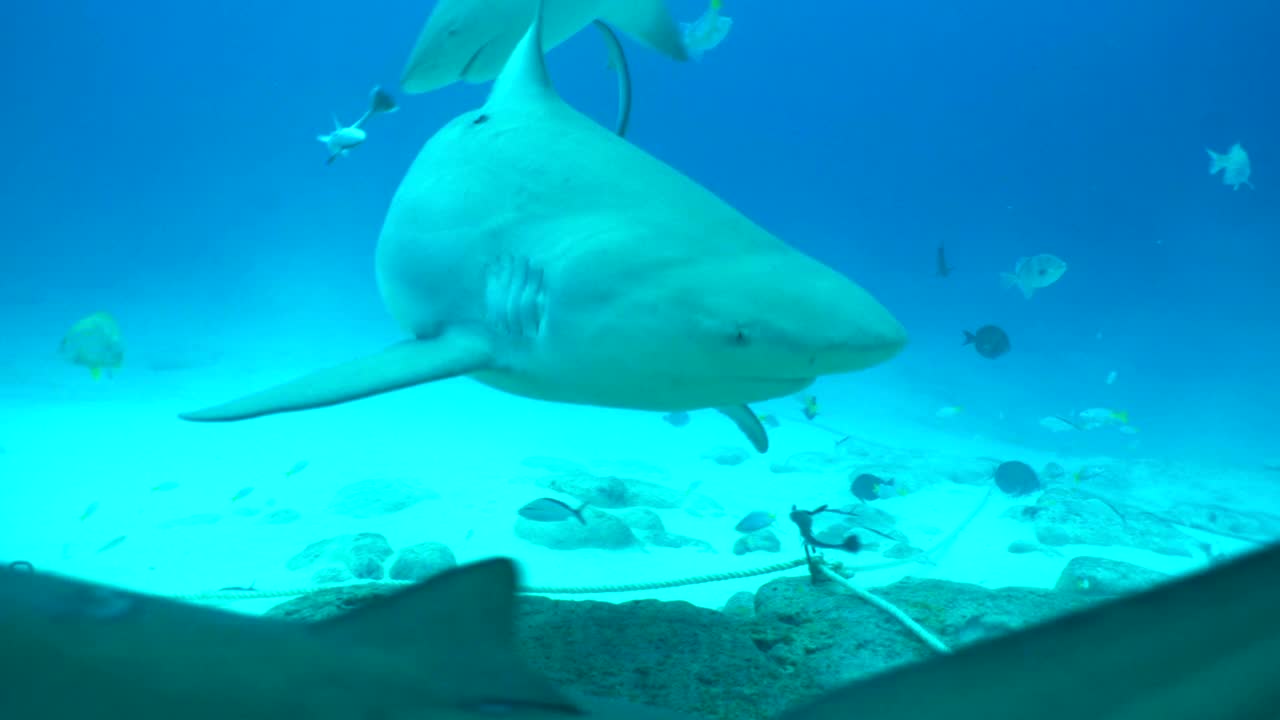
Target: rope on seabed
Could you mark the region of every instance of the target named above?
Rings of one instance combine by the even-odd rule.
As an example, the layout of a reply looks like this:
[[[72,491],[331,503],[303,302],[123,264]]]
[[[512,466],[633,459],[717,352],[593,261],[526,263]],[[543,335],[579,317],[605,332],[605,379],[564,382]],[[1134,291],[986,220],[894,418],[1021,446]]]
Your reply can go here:
[[[893,617],[924,642],[939,653],[947,654],[952,650],[933,634],[911,618],[903,611],[891,603],[855,585],[852,581],[837,574],[824,564],[819,563],[817,567],[820,572],[829,579],[842,585],[862,599],[887,613]]]
[[[590,586],[555,587],[522,587],[517,591],[524,594],[588,594],[643,591],[717,582],[781,572],[803,566],[808,562],[804,557],[757,568],[643,583]],[[190,594],[170,595],[172,599],[190,601],[235,601],[297,596],[331,588],[396,588],[416,584],[417,581],[399,581],[392,580],[318,586],[306,586],[294,589],[262,590],[224,590]]]
[[[643,583],[590,586],[550,587],[520,587],[519,593],[552,595],[567,594],[596,594],[643,591],[711,583],[782,572],[806,565],[807,558],[799,558],[757,568]],[[288,589],[264,590],[221,590],[196,593],[168,595],[172,599],[193,602],[228,602],[300,596],[327,589],[340,588],[397,588],[413,585],[416,581],[383,580],[358,583],[323,585],[310,585]],[[987,505],[995,490],[993,486],[963,521],[931,548],[914,557],[878,563],[856,565],[821,561],[815,564],[830,576],[839,577],[836,571],[852,574],[894,568],[929,560],[946,549],[972,522]]]

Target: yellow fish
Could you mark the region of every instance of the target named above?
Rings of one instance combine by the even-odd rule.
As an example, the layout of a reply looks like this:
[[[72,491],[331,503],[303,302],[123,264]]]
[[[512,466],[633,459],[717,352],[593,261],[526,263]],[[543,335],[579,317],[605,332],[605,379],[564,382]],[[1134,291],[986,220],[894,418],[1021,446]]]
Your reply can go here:
[[[94,379],[99,379],[104,370],[110,375],[112,371],[122,366],[124,352],[124,346],[118,324],[112,316],[103,312],[98,312],[81,319],[73,325],[63,338],[60,345],[60,353],[71,363],[89,368]]]
[[[815,395],[808,395],[801,398],[802,406],[802,411],[807,419],[812,420],[816,418],[821,412]]]

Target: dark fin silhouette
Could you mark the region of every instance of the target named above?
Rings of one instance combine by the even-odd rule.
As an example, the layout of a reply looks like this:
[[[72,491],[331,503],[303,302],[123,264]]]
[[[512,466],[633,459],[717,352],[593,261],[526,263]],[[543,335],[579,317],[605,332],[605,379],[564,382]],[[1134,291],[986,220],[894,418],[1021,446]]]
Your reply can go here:
[[[785,713],[779,720],[897,720],[931,718],[998,720],[1107,718],[1111,720],[1272,720],[1280,703],[1276,658],[1280,655],[1280,545],[1273,545],[1221,565],[1031,627],[962,648],[956,652],[858,680]]]

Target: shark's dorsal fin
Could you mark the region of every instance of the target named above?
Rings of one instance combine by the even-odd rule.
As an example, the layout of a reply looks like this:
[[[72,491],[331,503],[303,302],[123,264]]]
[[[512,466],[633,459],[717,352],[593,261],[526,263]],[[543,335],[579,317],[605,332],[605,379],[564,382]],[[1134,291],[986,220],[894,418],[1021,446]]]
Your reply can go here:
[[[542,40],[543,26],[543,0],[538,0],[536,12],[529,27],[509,57],[504,67],[495,80],[485,106],[489,108],[516,103],[529,103],[559,101],[546,66]]]
[[[372,601],[357,610],[310,626],[312,632],[340,643],[402,656],[407,667],[413,668],[424,684],[437,689],[462,705],[478,707],[490,705],[516,705],[538,707],[576,715],[581,711],[548,681],[528,668],[518,657],[514,643],[516,572],[514,564],[508,559],[494,559],[452,569],[405,590]]]

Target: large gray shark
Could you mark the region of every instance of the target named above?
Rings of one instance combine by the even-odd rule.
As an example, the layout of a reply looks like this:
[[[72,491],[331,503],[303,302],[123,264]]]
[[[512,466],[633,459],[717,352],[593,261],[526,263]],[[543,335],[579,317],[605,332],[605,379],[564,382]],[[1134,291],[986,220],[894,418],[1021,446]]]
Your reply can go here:
[[[643,707],[562,693],[520,661],[513,647],[514,566],[507,560],[491,560],[455,569],[333,620],[308,625],[253,617],[129,593],[61,577],[0,569],[0,717],[10,720],[276,720],[289,717],[311,720],[457,720],[500,716],[512,720],[562,719],[647,720],[681,717]],[[854,682],[782,715],[786,720],[1275,720],[1280,700],[1280,546],[1273,546],[1186,578],[924,662]]]
[[[406,93],[428,92],[460,81],[487,82],[497,76],[524,33],[538,6],[539,0],[438,0],[421,32],[402,73],[401,86]],[[666,0],[542,0],[544,19],[543,45],[549,51],[596,20],[601,20],[673,59],[686,60],[687,56],[681,32],[669,11]]]
[[[694,181],[614,135],[564,102],[553,90],[543,61],[540,14],[495,82],[486,104],[449,122],[425,144],[392,199],[377,246],[376,273],[384,304],[413,339],[382,351],[237,400],[181,416],[193,421],[227,421],[330,405],[462,374],[514,395],[551,401],[663,412],[715,408],[732,418],[761,453],[768,448],[767,434],[747,404],[797,393],[820,376],[868,368],[895,356],[907,342],[904,328],[870,294],[841,274],[785,244]]]

